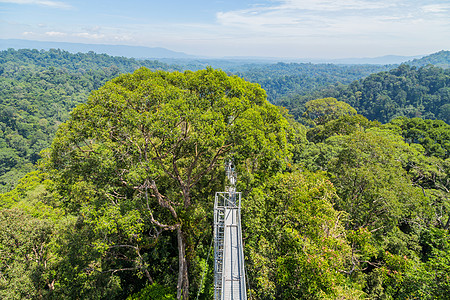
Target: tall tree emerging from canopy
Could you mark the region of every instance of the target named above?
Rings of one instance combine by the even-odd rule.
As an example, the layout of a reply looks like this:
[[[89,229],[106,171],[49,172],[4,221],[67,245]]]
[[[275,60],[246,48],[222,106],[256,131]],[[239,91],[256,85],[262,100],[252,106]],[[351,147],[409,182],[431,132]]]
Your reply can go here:
[[[237,77],[228,77],[224,72],[211,69],[182,73],[152,72],[147,69],[140,69],[131,74],[123,75],[111,81],[91,95],[87,104],[78,106],[71,115],[71,119],[60,127],[47,157],[47,166],[68,208],[81,215],[102,238],[93,243],[99,251],[110,258],[127,256],[128,265],[115,265],[113,272],[132,269],[143,274],[152,282],[153,278],[144,252],[151,245],[157,245],[158,238],[163,232],[176,234],[178,254],[177,299],[189,300],[189,273],[190,259],[194,258],[193,233],[195,228],[213,226],[205,222],[206,212],[212,205],[213,194],[207,196],[213,185],[222,184],[222,171],[224,159],[231,156],[248,185],[254,179],[261,178],[282,168],[288,153],[287,132],[288,124],[276,107],[266,102],[266,94],[258,85],[249,83]],[[103,265],[101,272],[108,272]]]
[[[307,120],[311,120],[315,124],[319,125],[323,125],[329,121],[337,119],[342,116],[350,115],[356,115],[356,110],[348,104],[344,102],[338,100],[334,98],[327,98],[319,99],[308,101],[305,105],[306,110],[303,115]]]

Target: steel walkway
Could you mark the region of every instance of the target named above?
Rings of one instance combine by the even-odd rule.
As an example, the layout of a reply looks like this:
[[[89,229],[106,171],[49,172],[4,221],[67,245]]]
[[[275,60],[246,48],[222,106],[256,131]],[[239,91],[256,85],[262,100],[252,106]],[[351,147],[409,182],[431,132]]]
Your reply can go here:
[[[235,173],[230,162],[227,169],[227,175],[231,182],[231,186],[227,187],[228,192],[217,192],[215,196],[214,215],[214,259],[215,265],[214,272],[214,300],[247,300],[246,292],[245,275],[240,213],[241,193],[235,191],[234,185],[235,181]]]

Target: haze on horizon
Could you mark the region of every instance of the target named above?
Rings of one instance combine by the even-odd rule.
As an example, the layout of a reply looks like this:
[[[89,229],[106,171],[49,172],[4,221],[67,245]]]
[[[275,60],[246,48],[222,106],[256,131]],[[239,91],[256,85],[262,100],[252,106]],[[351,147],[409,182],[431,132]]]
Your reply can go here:
[[[426,54],[450,49],[450,2],[446,0],[304,0],[198,0],[146,1],[130,0],[126,1],[46,0],[0,0],[0,38],[85,43],[130,45],[165,48],[194,55],[215,57],[232,56],[255,56],[293,58],[326,58],[371,57],[387,55],[399,55],[408,56]]]

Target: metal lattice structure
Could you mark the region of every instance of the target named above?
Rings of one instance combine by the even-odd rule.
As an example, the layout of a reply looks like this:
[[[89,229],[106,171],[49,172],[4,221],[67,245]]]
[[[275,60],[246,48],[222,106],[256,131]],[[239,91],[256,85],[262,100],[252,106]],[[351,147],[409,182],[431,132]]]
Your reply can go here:
[[[235,190],[237,176],[232,161],[227,161],[225,168],[229,184],[226,188],[226,192],[216,192],[214,210],[214,300],[247,300],[246,287],[242,238],[240,213],[241,193]]]

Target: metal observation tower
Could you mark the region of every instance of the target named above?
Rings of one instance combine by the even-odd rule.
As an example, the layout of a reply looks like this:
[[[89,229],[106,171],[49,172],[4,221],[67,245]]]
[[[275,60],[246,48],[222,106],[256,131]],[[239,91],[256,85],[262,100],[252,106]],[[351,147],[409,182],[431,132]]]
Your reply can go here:
[[[237,176],[233,162],[231,160],[226,162],[225,169],[228,180],[228,184],[225,192],[216,192],[215,196],[214,213],[214,300],[247,300],[243,248],[241,226],[241,193],[236,191],[236,184]]]

